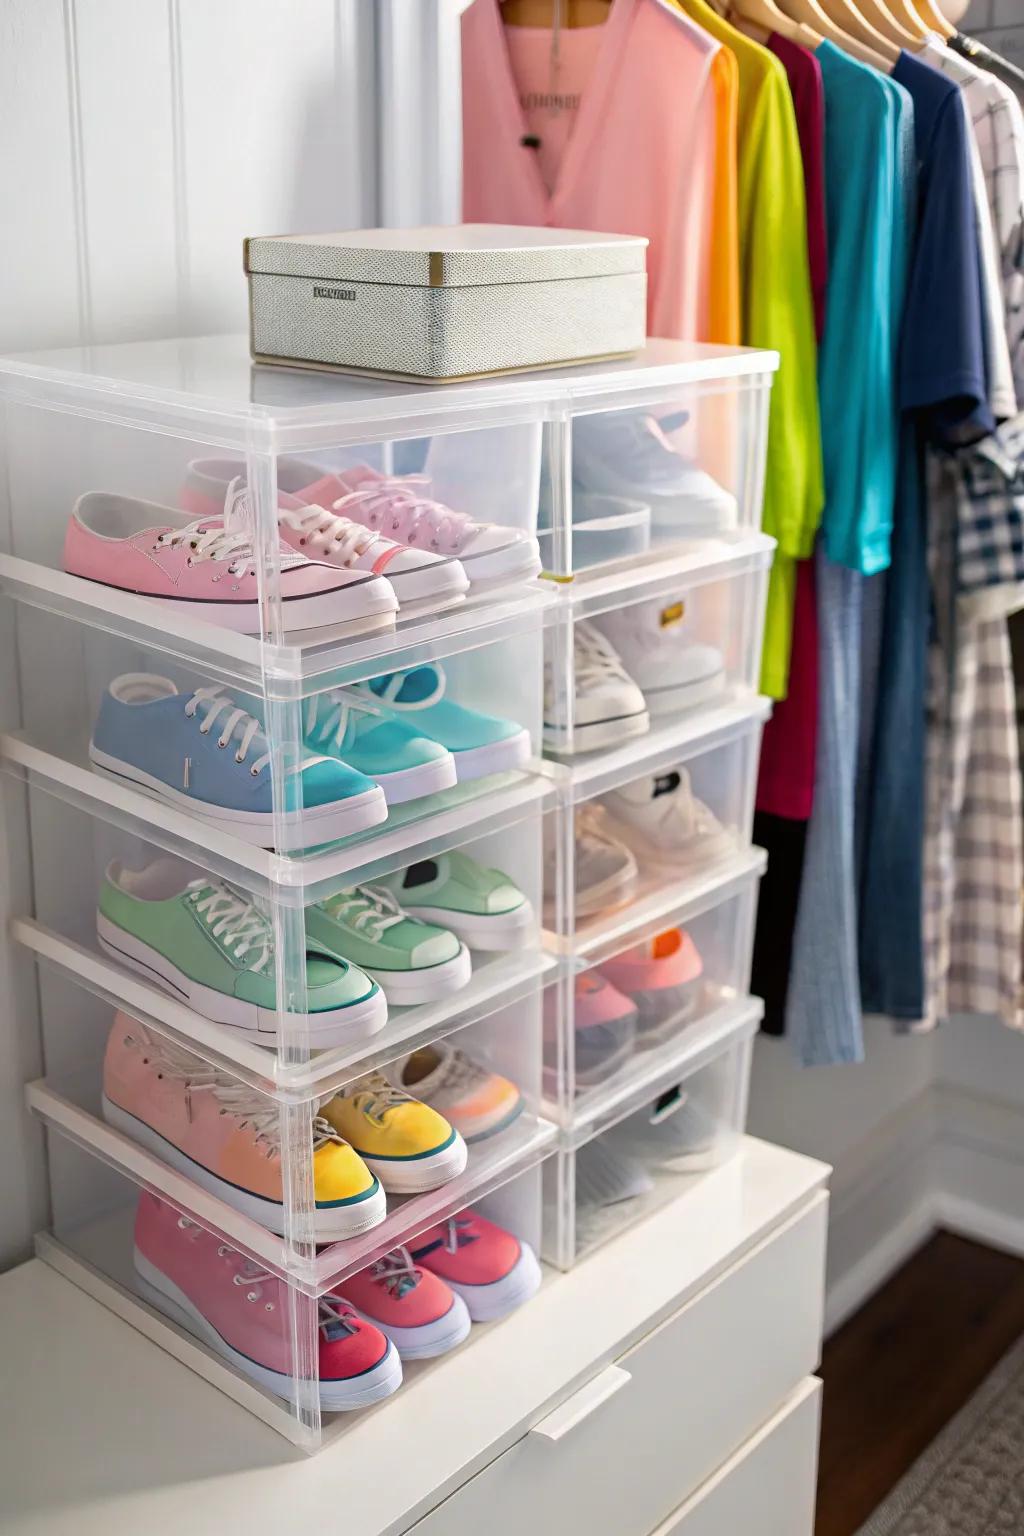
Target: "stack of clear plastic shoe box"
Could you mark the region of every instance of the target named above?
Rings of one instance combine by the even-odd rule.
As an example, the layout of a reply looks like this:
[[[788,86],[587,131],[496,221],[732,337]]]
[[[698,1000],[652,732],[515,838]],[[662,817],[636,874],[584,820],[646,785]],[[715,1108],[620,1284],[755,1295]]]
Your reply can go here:
[[[757,531],[772,354],[653,343],[634,361],[437,389],[251,366],[242,337],[69,350],[0,360],[6,477],[1,574],[9,694],[21,698],[0,739],[11,856],[23,858],[31,896],[10,922],[28,1009],[37,1002],[45,1069],[27,1097],[47,1131],[51,1224],[38,1240],[40,1256],[307,1450],[495,1321],[537,1288],[541,1251],[565,1268],[581,1250],[582,1153],[648,1115],[681,1139],[700,1108],[704,1142],[676,1154],[663,1186],[723,1155],[740,1128],[755,1004],[745,997],[760,856],[749,844],[758,737],[767,708],[755,693],[771,541]],[[392,612],[362,612],[339,591],[329,612],[289,606],[299,544],[320,526],[293,497],[313,481],[343,492],[370,470],[401,498],[440,503],[539,543],[546,577],[493,568],[442,600],[415,592]],[[629,671],[579,644],[579,633],[657,609],[657,624],[699,650],[700,677],[595,743],[578,706],[583,677]],[[64,544],[75,509],[103,537],[134,522],[151,563],[168,540],[198,566],[223,534],[231,592],[256,584],[249,627],[222,621],[224,587],[207,601],[162,599],[122,575],[114,540],[86,575]],[[405,757],[376,764],[384,790],[322,791],[369,720],[452,738],[450,774],[409,785]],[[656,860],[629,819],[655,775],[689,798],[681,853]],[[266,792],[257,815],[219,815],[203,797],[206,758],[218,752]],[[683,979],[678,998],[631,1001],[629,967],[646,944]],[[612,858],[604,904],[583,876],[581,823]],[[582,1017],[590,984],[613,1001],[605,1051]],[[176,714],[166,745],[161,724],[119,724],[139,704]],[[452,1302],[418,1314],[405,1332],[401,1307],[431,1287]],[[217,974],[194,964],[193,928],[217,953]],[[433,510],[423,516],[436,548],[459,536]],[[487,1254],[487,1274],[461,1268],[467,1251]],[[282,508],[305,533],[282,544]],[[427,947],[400,938],[418,921]]]

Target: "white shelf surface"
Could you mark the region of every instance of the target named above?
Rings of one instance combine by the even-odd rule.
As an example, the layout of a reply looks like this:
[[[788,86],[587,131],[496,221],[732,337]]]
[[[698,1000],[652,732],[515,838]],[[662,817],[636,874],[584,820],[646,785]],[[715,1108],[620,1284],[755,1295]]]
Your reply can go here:
[[[739,577],[747,572],[769,569],[777,540],[762,532],[742,527],[715,537],[681,541],[673,546],[656,546],[638,556],[582,569],[570,577],[555,576],[561,608],[577,620],[597,616],[612,609],[640,602],[653,602],[708,583]]]
[[[132,1302],[139,1330],[129,1328],[110,1310],[126,1303],[108,1281],[100,1285],[105,1307],[36,1259],[0,1277],[0,1347],[6,1390],[0,1460],[5,1536],[111,1536],[111,1532],[146,1530],[149,1536],[229,1528],[243,1514],[247,1536],[280,1536],[281,1531],[334,1528],[342,1509],[346,1536],[397,1536],[529,1430],[561,1402],[815,1198],[827,1182],[828,1168],[802,1156],[745,1137],[740,1153],[723,1167],[687,1185],[678,1196],[566,1275],[551,1276],[530,1304],[472,1339],[467,1347],[410,1378],[396,1397],[346,1425],[344,1434],[309,1461],[171,1354],[185,1351],[175,1331]]]

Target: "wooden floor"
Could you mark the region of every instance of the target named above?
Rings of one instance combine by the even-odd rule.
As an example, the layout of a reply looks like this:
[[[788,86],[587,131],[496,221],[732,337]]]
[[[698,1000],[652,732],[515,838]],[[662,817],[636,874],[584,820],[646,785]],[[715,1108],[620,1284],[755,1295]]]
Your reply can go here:
[[[942,1232],[923,1246],[877,1295],[826,1342],[822,1372],[825,1384],[816,1536],[852,1536],[1024,1330],[1024,1261]]]

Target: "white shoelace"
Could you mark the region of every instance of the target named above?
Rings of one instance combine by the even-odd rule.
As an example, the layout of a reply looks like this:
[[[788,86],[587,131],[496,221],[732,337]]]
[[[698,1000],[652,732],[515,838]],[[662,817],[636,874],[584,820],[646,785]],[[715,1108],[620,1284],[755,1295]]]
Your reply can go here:
[[[349,1094],[357,1108],[374,1120],[380,1122],[388,1109],[403,1104],[411,1102],[409,1095],[389,1082],[381,1073],[372,1073],[352,1084]]]
[[[317,504],[299,509],[280,509],[279,521],[300,533],[300,543],[314,550],[325,552],[333,562],[349,567],[378,543],[382,545],[382,552],[393,543],[376,532],[346,517],[338,516]]]
[[[445,547],[456,554],[469,532],[478,526],[471,518],[417,493],[430,483],[424,475],[379,478],[344,495],[332,504],[334,511],[359,505],[365,505],[367,525],[377,530],[389,518],[389,532],[402,534],[402,542],[412,546],[419,542],[422,534],[429,535],[430,548],[437,550]]]
[[[609,680],[632,682],[615,650],[593,626],[582,620],[575,625],[574,648],[575,678],[577,693]]]
[[[227,1244],[220,1243],[217,1248],[218,1257],[242,1261],[232,1277],[232,1283],[238,1287],[249,1286],[246,1296],[248,1302],[255,1303],[263,1299],[263,1286],[269,1283],[277,1291],[282,1283],[276,1275],[244,1256]],[[318,1328],[325,1338],[330,1338],[329,1330],[341,1327],[349,1335],[357,1331],[358,1321],[351,1305],[339,1297],[325,1296],[318,1300]],[[177,1225],[183,1230],[193,1230],[197,1236],[211,1236],[199,1224],[180,1214]],[[276,1301],[264,1301],[265,1311],[276,1310]]]
[[[419,1285],[422,1273],[414,1263],[408,1249],[401,1245],[387,1254],[373,1264],[370,1274],[396,1299],[400,1300],[409,1290],[414,1289]]]
[[[472,1219],[465,1217],[448,1217],[446,1223],[447,1230],[443,1245],[450,1254],[455,1254],[459,1247],[470,1241],[474,1240],[469,1229],[472,1227]]]
[[[228,562],[227,572],[237,577],[255,573],[256,563],[254,552],[248,536],[240,530],[233,530],[218,523],[211,525],[209,519],[200,519],[179,530],[169,530],[159,535],[156,541],[159,546],[173,548],[190,548],[188,564],[194,564],[205,561]]]
[[[188,882],[189,897],[211,934],[241,961],[251,952],[256,956],[247,969],[264,974],[273,954],[273,938],[269,921],[263,912],[228,886],[210,882],[204,877]]]
[[[162,1076],[184,1083],[187,1119],[192,1120],[191,1094],[209,1091],[218,1101],[220,1113],[234,1117],[241,1128],[251,1128],[255,1142],[265,1144],[269,1157],[280,1151],[280,1126],[278,1109],[248,1086],[222,1074],[201,1059],[163,1039],[155,1038],[141,1024],[135,1024],[134,1033],[124,1034],[126,1044],[145,1053],[143,1060],[155,1064]],[[330,1143],[345,1145],[344,1140],[325,1118],[318,1115],[312,1121],[313,1151]]]
[[[339,750],[347,743],[350,724],[357,735],[362,716],[381,721],[388,717],[372,702],[373,694],[357,695],[345,689],[337,689],[322,695],[312,695],[306,700],[304,729],[306,736],[323,743],[332,742]]]
[[[201,734],[208,735],[226,710],[228,715],[221,722],[221,729],[217,741],[219,747],[226,748],[233,737],[238,737],[238,746],[234,755],[236,763],[243,764],[253,744],[261,754],[250,766],[250,772],[254,778],[272,761],[268,740],[260,722],[235,703],[231,696],[221,691],[219,687],[196,689],[185,707],[185,714],[192,719],[201,705],[207,706],[199,728]],[[300,774],[307,768],[325,760],[320,754],[304,755],[298,762],[287,766],[286,771],[289,775]],[[315,706],[315,698],[308,701]]]
[[[410,919],[390,892],[382,888],[371,886],[345,888],[324,902],[324,907],[330,916],[348,924],[373,942],[380,942],[387,929]]]

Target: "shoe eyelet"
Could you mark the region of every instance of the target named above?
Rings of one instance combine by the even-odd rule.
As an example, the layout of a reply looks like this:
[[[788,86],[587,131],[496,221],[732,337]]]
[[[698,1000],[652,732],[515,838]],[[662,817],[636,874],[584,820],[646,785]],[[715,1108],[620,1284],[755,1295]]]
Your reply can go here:
[[[254,778],[259,776],[259,770],[254,767],[250,768],[250,773]]]
[[[236,751],[235,758],[236,763],[240,765],[245,759]]]
[[[227,1246],[222,1244],[217,1247],[217,1257],[223,1257],[228,1255],[233,1251]]]
[[[179,1216],[176,1224],[179,1229],[186,1230],[190,1228],[193,1224],[188,1219],[183,1216]]]
[[[255,1302],[259,1300],[261,1294],[256,1289],[247,1293],[246,1299],[250,1302]]]
[[[246,1283],[244,1276],[239,1273],[235,1273],[232,1277],[232,1284],[238,1286]]]
[[[299,538],[299,542],[300,546],[306,546],[307,540],[305,536]]]
[[[268,1312],[273,1312],[275,1309],[275,1304],[271,1302],[267,1302],[265,1306],[264,1310]]]

